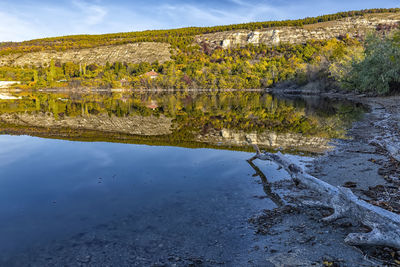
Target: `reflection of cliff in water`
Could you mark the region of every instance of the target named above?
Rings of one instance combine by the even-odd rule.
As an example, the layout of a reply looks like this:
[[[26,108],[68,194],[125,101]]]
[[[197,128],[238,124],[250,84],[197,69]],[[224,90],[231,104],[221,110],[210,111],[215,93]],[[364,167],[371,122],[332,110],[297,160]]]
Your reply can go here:
[[[55,119],[52,113],[36,113],[32,114],[28,113],[6,113],[0,115],[0,119],[1,121],[10,125],[12,124],[20,126],[35,127],[41,127],[50,129],[55,128],[63,128],[87,130],[92,130],[102,132],[112,132],[136,135],[145,135],[149,136],[160,135],[172,134],[172,119],[164,116],[155,117],[153,116],[144,116],[136,115],[125,117],[110,116],[106,114],[76,116],[76,117],[63,117]]]
[[[0,100],[0,131],[4,134],[27,134],[37,136],[75,140],[120,142],[197,147],[214,147],[247,150],[252,142],[257,143],[264,148],[277,148],[302,150],[319,152],[328,148],[328,142],[333,138],[341,138],[345,136],[345,129],[362,114],[363,108],[348,102],[318,99],[283,99],[259,92],[218,92],[196,93],[179,92],[171,93],[155,93],[147,92],[130,94],[116,93],[93,94],[29,93],[19,93],[17,99]]]
[[[261,133],[253,132],[248,133],[243,131],[238,131],[226,129],[222,129],[221,131],[217,131],[204,135],[199,134],[196,138],[198,141],[211,144],[222,144],[232,146],[243,147],[248,146],[249,143],[255,143],[264,148],[275,149],[281,148],[285,150],[290,149],[313,152],[322,152],[331,148],[329,144],[330,140],[329,138],[314,136],[305,136],[299,133],[279,133],[270,131],[260,132]]]

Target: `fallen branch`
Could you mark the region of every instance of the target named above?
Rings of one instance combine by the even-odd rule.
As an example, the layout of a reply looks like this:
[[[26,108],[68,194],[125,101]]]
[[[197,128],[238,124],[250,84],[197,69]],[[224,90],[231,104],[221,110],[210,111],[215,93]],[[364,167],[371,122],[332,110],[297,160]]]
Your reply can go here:
[[[399,146],[392,143],[386,143],[385,145],[386,149],[390,156],[399,162],[400,162],[400,148]]]
[[[392,158],[397,161],[400,162],[400,146],[398,145],[400,141],[400,140],[385,138],[389,140],[385,140],[381,141],[375,140],[370,144],[377,146],[375,147],[378,147],[383,151],[391,158]]]
[[[302,167],[298,166],[290,161],[279,152],[275,154],[271,153],[261,153],[257,146],[255,146],[257,153],[255,157],[261,160],[266,160],[274,162],[286,170],[296,184],[301,184],[321,195],[320,201],[316,202],[309,202],[308,205],[317,205],[332,208],[335,212],[322,220],[329,222],[346,217],[357,221],[371,228],[372,231],[365,233],[351,233],[345,238],[345,242],[352,245],[377,245],[388,246],[400,249],[400,216],[394,213],[368,203],[355,196],[351,190],[347,188],[333,186],[306,173]]]

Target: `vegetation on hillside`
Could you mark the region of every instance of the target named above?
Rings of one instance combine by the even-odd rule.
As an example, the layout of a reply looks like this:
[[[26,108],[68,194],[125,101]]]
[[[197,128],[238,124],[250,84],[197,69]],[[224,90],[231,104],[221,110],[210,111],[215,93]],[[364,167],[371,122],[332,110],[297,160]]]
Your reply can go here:
[[[398,92],[400,91],[400,31],[396,30],[392,35],[382,37],[376,34],[372,34],[366,39],[365,46],[365,51],[362,58],[352,61],[351,67],[344,78],[342,83],[344,87],[351,90],[355,90],[359,92],[372,93],[380,94],[381,95]]]
[[[47,66],[37,67],[33,66],[17,67],[0,67],[0,80],[18,80],[24,83],[18,86],[24,89],[34,89],[48,87],[60,87],[73,88],[86,87],[109,88],[153,88],[184,89],[188,88],[217,89],[224,89],[233,88],[237,89],[266,88],[283,81],[292,81],[299,84],[304,84],[311,80],[324,78],[329,79],[329,66],[338,62],[345,56],[351,57],[351,52],[361,45],[357,40],[345,37],[340,40],[336,39],[321,41],[310,41],[303,45],[285,44],[275,47],[249,45],[243,48],[221,49],[212,50],[205,43],[190,51],[180,51],[173,56],[171,61],[160,64],[156,62],[135,64],[123,62],[108,63],[104,66],[95,64],[81,65],[68,62],[63,64],[53,61]],[[143,74],[153,69],[160,74],[155,80]]]
[[[263,44],[225,49],[219,48],[213,49],[206,43],[194,44],[191,38],[196,34],[237,29],[252,29],[279,26],[296,26],[346,17],[364,15],[369,13],[392,12],[399,12],[400,9],[373,9],[375,10],[352,11],[294,21],[266,22],[252,23],[204,28],[190,28],[162,31],[152,31],[103,35],[71,36],[36,40],[13,44],[3,44],[0,48],[0,53],[13,53],[17,51],[30,51],[37,49],[52,49],[61,50],[140,41],[170,42],[176,48],[170,61],[134,64],[129,62],[115,62],[102,65],[92,64],[88,65],[69,62],[63,63],[52,60],[49,65],[14,67],[8,66],[0,67],[0,80],[12,80],[23,81],[18,87],[23,89],[54,88],[123,88],[146,89],[232,89],[268,88],[282,82],[289,82],[300,86],[317,82],[317,86],[329,88],[335,87],[362,92],[385,94],[398,88],[400,79],[400,34],[391,32],[396,25],[379,25],[380,34],[371,34],[364,43],[347,36],[342,36],[335,39],[319,41],[311,40],[304,44],[282,44],[271,48]],[[155,78],[144,74],[154,69],[160,75]]]
[[[376,13],[400,12],[400,8],[381,9],[371,9],[356,11],[341,12],[334,14],[312,17],[296,20],[272,21],[238,24],[210,27],[194,27],[166,30],[150,30],[146,31],[97,35],[78,35],[59,37],[38,39],[29,41],[15,43],[13,42],[0,43],[0,55],[48,50],[64,51],[70,49],[77,49],[101,46],[122,44],[138,42],[165,42],[171,44],[173,48],[178,48],[183,51],[190,50],[194,35],[235,30],[243,30],[241,29],[251,30],[262,29],[274,27],[293,26],[299,26],[337,20],[343,18],[359,16]]]

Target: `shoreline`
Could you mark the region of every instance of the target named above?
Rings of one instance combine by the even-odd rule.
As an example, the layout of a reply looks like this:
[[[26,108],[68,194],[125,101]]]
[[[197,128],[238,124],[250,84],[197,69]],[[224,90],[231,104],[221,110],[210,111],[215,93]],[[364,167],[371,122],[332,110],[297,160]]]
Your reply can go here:
[[[316,157],[306,165],[306,171],[311,175],[334,186],[343,186],[351,189],[356,196],[372,204],[398,214],[400,213],[400,163],[393,158],[391,152],[378,144],[381,140],[391,138],[395,143],[400,137],[400,108],[398,104],[400,100],[400,96],[382,97],[367,97],[354,95],[324,94],[330,96],[356,101],[367,106],[369,110],[360,121],[354,122],[347,135],[348,139],[336,140],[333,149],[320,156]],[[322,223],[321,219],[332,214],[329,209],[299,205],[296,193],[300,191],[291,182],[278,184],[274,183],[270,184],[273,191],[278,193],[284,188],[290,191],[293,196],[286,196],[287,204],[272,211],[264,210],[262,214],[251,217],[251,223],[256,227],[256,233],[263,235],[263,239],[275,249],[266,251],[268,260],[275,266],[307,266],[313,264],[327,266],[395,266],[400,264],[400,251],[392,248],[375,246],[367,247],[357,247],[348,245],[343,241],[347,234],[356,231],[369,232],[363,225],[345,218],[331,223]]]
[[[354,193],[368,201],[374,199],[367,191],[376,190],[375,187],[396,187],[400,186],[400,172],[390,166],[393,165],[397,166],[398,162],[387,149],[378,144],[380,140],[391,139],[388,142],[397,147],[396,141],[400,139],[400,134],[397,130],[400,125],[400,107],[396,105],[400,100],[400,96],[389,96],[391,97],[356,98],[352,98],[369,107],[370,111],[365,114],[363,119],[354,123],[348,133],[349,139],[343,140],[338,140],[333,150],[329,151],[322,156],[316,158],[313,163],[313,167],[309,168],[309,172],[316,177],[335,186],[346,186],[351,188]],[[392,208],[384,207],[380,206],[400,214],[400,205]]]

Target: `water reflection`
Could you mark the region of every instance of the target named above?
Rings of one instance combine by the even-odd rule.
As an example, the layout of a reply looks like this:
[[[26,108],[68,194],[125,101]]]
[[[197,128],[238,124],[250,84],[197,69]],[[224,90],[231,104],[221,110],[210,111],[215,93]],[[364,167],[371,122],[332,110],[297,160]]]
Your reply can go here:
[[[285,99],[258,92],[247,92],[103,93],[90,94],[25,92],[0,100],[0,227],[0,266],[72,266],[90,261],[90,265],[148,266],[161,260],[168,262],[171,257],[185,260],[197,256],[234,266],[248,265],[249,253],[257,254],[261,262],[265,261],[265,252],[252,250],[253,232],[247,225],[248,219],[261,210],[282,205],[282,200],[272,190],[269,183],[286,178],[287,174],[272,165],[255,165],[252,160],[245,161],[255,154],[228,150],[253,150],[249,144],[253,142],[259,143],[264,149],[278,147],[316,151],[324,150],[330,139],[344,137],[346,127],[363,113],[363,107],[349,102],[319,99]],[[262,186],[250,176],[253,171],[261,178]],[[49,138],[82,141],[108,141],[104,142],[71,142]],[[188,149],[180,147],[204,147],[225,149]],[[126,145],[118,143],[148,144],[161,146]],[[7,134],[47,137],[13,136]],[[296,160],[300,160],[299,156],[289,156]]]
[[[192,149],[95,142],[72,142],[31,137],[1,135],[2,150],[7,151],[13,160],[3,164],[0,169],[0,266],[75,266],[80,253],[85,251],[92,256],[93,266],[102,265],[103,256],[109,261],[112,257],[114,266],[132,266],[127,261],[134,255],[133,261],[137,263],[136,255],[156,263],[159,257],[168,258],[172,252],[181,257],[188,253],[226,261],[232,258],[233,253],[246,253],[250,242],[252,230],[243,227],[250,216],[261,209],[276,207],[270,199],[259,199],[252,196],[263,195],[262,189],[249,175],[250,168],[245,160],[251,157],[250,153],[208,149]],[[143,262],[140,266],[149,266],[153,264]],[[118,265],[118,260],[125,261]],[[220,247],[221,243],[227,246]]]
[[[324,99],[316,97],[300,98],[281,98],[262,92],[144,92],[126,93],[122,92],[80,93],[68,93],[22,92],[14,95],[14,99],[0,99],[0,131],[4,134],[25,134],[37,136],[72,140],[91,141],[103,141],[191,147],[213,147],[251,151],[250,143],[257,143],[265,149],[279,148],[320,152],[328,149],[331,138],[343,138],[350,123],[359,118],[364,110],[362,106],[344,100]]]
[[[255,173],[253,176],[259,176],[261,180],[263,187],[263,189],[267,196],[268,197],[274,202],[277,207],[280,207],[284,205],[284,202],[280,196],[272,191],[271,185],[266,176],[254,162],[257,158],[258,157],[252,157],[251,159],[247,160],[250,166],[254,169]]]

